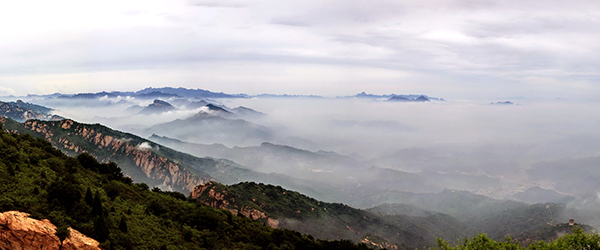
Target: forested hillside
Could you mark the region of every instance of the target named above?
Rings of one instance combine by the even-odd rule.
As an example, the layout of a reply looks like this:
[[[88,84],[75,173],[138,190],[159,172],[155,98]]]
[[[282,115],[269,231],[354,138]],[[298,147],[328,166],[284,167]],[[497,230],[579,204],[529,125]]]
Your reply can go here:
[[[41,219],[48,219],[58,227],[57,234],[62,240],[69,232],[66,227],[71,227],[101,242],[101,247],[105,249],[303,249],[367,249],[366,245],[353,243],[347,240],[335,241],[316,240],[311,236],[288,230],[274,229],[256,221],[233,215],[225,210],[215,209],[198,202],[188,201],[184,195],[176,192],[167,192],[156,189],[150,190],[146,184],[134,184],[130,178],[124,176],[119,167],[113,163],[100,163],[88,154],[81,154],[76,157],[68,157],[45,140],[33,137],[27,134],[19,135],[0,132],[0,208],[1,212],[14,210],[30,213],[32,218]]]
[[[212,206],[251,214],[249,211],[257,211],[253,213],[261,215],[254,218],[270,224],[310,234],[318,238],[337,239],[351,239],[355,241],[363,241],[367,235],[377,236],[403,249],[409,249],[420,248],[434,244],[437,237],[452,240],[476,235],[476,229],[448,215],[437,213],[426,216],[392,215],[371,212],[353,208],[343,204],[322,202],[293,191],[287,190],[277,186],[248,182],[227,186],[217,183],[211,182],[199,186],[192,192],[191,198],[199,200]],[[271,220],[276,220],[275,224]]]

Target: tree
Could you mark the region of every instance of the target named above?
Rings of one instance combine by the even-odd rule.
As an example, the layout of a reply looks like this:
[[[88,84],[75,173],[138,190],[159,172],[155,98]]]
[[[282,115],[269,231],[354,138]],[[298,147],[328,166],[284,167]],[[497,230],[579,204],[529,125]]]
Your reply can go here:
[[[86,191],[85,197],[84,199],[87,205],[91,207],[93,205],[94,199],[93,195],[89,186]]]
[[[16,174],[14,169],[12,165],[13,164],[8,164],[7,168],[7,172],[8,172],[10,176],[15,176],[15,174]]]
[[[79,190],[79,186],[73,183],[68,181],[62,177],[57,180],[51,183],[48,189],[48,200],[50,204],[55,198],[68,212],[73,208],[75,204],[79,202],[81,198],[81,194]]]
[[[128,228],[125,216],[123,216],[125,215],[121,216],[121,219],[119,225],[119,229],[121,232],[126,233],[128,232]]]
[[[105,219],[103,216],[98,216],[94,221],[94,229],[95,239],[99,241],[99,242],[103,242],[107,240],[110,234],[110,231]]]
[[[100,164],[94,157],[86,153],[82,153],[77,156],[77,160],[79,161],[80,165],[87,169],[89,169],[93,171],[98,171]]]
[[[96,194],[95,193],[94,198],[92,206],[92,216],[102,216],[103,214],[103,212],[102,203],[100,199],[100,195],[97,191]]]

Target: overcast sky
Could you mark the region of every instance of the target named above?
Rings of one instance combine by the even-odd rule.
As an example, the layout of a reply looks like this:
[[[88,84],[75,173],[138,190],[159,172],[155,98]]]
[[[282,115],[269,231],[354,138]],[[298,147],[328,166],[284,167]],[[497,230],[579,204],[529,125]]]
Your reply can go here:
[[[18,1],[3,1],[0,11],[0,95],[94,92],[104,90],[137,90],[147,87],[178,86],[230,93],[312,94],[329,96],[350,95],[364,91],[379,94],[424,94],[451,99],[504,98],[521,96],[534,99],[577,98],[598,99],[600,64],[600,0],[580,1],[519,0],[515,1],[459,0],[454,1],[426,0],[419,1],[375,0],[229,1],[225,0],[153,1],[108,1],[36,1],[22,0]]]

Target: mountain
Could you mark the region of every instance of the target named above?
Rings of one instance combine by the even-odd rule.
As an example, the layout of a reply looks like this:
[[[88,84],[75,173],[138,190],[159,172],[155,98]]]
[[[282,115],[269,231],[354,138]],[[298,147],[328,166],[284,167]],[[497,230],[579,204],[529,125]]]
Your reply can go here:
[[[423,209],[413,205],[405,204],[386,204],[388,203],[371,208],[367,209],[367,211],[374,213],[386,215],[406,215],[416,217],[424,217],[436,214],[436,212],[431,211]]]
[[[421,216],[426,216],[436,213],[444,213],[468,224],[478,231],[485,233],[494,240],[502,240],[506,236],[510,236],[514,239],[524,242],[555,239],[557,235],[548,232],[559,232],[562,224],[572,218],[585,222],[593,222],[593,216],[589,216],[570,208],[563,204],[549,203],[528,204],[512,201],[495,200],[484,196],[476,195],[463,191],[454,191],[449,190],[436,194],[396,194],[395,198],[398,202],[378,206],[367,210],[373,212],[391,215],[395,214]],[[589,226],[583,224],[580,226],[586,230],[592,230]]]
[[[348,240],[316,240],[311,236],[284,229],[275,229],[241,216],[235,216],[228,211],[212,208],[199,202],[187,200],[185,196],[176,192],[163,191],[157,188],[150,190],[145,183],[133,183],[130,178],[124,177],[119,167],[112,163],[100,163],[88,154],[80,154],[75,158],[67,156],[53,147],[48,141],[25,134],[21,135],[6,133],[0,130],[0,237],[0,249],[97,249],[97,243],[101,249],[308,249],[368,249],[366,245],[353,243]]]
[[[240,147],[236,147],[229,148],[221,144],[209,144],[191,143],[154,134],[149,139],[156,142],[181,151],[197,156],[208,156],[216,158],[220,158],[229,159],[257,171],[266,172],[291,173],[302,178],[318,178],[313,175],[328,173],[335,170],[342,171],[358,167],[362,164],[350,157],[335,154],[321,154],[284,145],[280,145],[267,142],[260,143],[260,146]]]
[[[600,157],[594,156],[575,159],[567,158],[555,161],[545,162],[541,162],[533,165],[532,168],[527,170],[528,175],[532,181],[536,181],[542,183],[547,183],[553,186],[553,190],[564,193],[580,196],[594,196],[597,190],[600,190],[600,170],[597,165],[600,164]]]
[[[376,214],[337,203],[327,203],[313,199],[299,193],[284,189],[277,186],[245,182],[229,186],[225,186],[214,182],[210,182],[196,187],[190,195],[190,199],[197,199],[210,206],[229,210],[235,214],[243,214],[247,217],[264,222],[275,227],[291,229],[310,234],[318,238],[335,239],[351,239],[355,241],[361,241],[367,234],[378,236],[393,244],[389,249],[410,249],[434,244],[436,237],[451,239],[473,235],[477,232],[470,227],[447,215],[438,214],[422,217],[416,217],[400,215],[390,215]]]
[[[388,101],[399,102],[430,102],[429,98],[428,98],[423,95],[417,96],[419,97],[414,98],[410,96],[396,95],[394,95],[388,99]]]
[[[450,215],[462,221],[473,221],[497,212],[508,209],[527,205],[521,202],[506,200],[498,200],[490,198],[486,196],[474,194],[467,191],[451,190],[446,189],[440,192],[422,193],[415,193],[392,190],[381,190],[377,192],[367,193],[363,194],[361,202],[357,207],[373,207],[382,204],[406,204],[418,207],[422,209]]]
[[[225,108],[217,106],[213,104],[208,104],[204,107],[206,107],[208,112],[207,113],[220,116],[231,116],[233,115],[232,112],[226,110]]]
[[[514,105],[514,103],[510,101],[499,101],[497,102],[493,103],[495,102],[493,102],[488,105]]]
[[[226,94],[221,92],[219,93],[201,89],[174,88],[170,87],[164,87],[160,88],[147,88],[137,91],[114,91],[108,92],[104,91],[93,93],[88,93],[66,94],[57,93],[49,95],[28,95],[28,97],[37,98],[66,99],[74,100],[75,99],[98,99],[104,97],[110,98],[125,97],[133,97],[141,99],[173,98],[195,98],[199,99],[206,98],[247,98],[248,96],[244,94]]]
[[[444,101],[444,99],[442,98],[431,97],[426,95],[412,95],[414,94],[404,95],[395,94],[381,95],[369,94],[365,92],[360,93],[353,96],[345,97],[348,98],[358,98],[379,99],[386,99],[390,100],[390,99],[395,97],[399,100],[416,101],[416,100],[423,101],[435,100],[440,101]]]
[[[252,96],[250,97],[267,98],[323,98],[322,96],[316,95],[304,95],[286,94],[257,94],[259,95]]]
[[[499,240],[508,235],[517,240],[527,242],[542,240],[548,241],[556,238],[560,235],[555,233],[564,230],[564,224],[568,222],[572,212],[567,209],[566,205],[560,204],[548,203],[542,204],[537,204],[525,205],[509,209],[505,209],[473,221],[472,225],[486,233],[493,239]],[[587,231],[591,231],[592,227],[581,224],[580,227]]]
[[[358,161],[351,157],[328,152],[314,152],[289,146],[270,143],[263,143],[259,146],[245,147],[235,147],[229,148],[220,144],[207,144],[191,143],[156,135],[152,135],[149,139],[160,144],[200,157],[206,156],[229,159],[253,170],[261,172],[287,174],[302,179],[307,179],[335,186],[344,191],[345,195],[340,197],[339,201],[357,206],[362,199],[368,199],[372,194],[381,191],[397,190],[408,192],[435,192],[443,190],[437,184],[417,174],[366,165],[362,162]]]
[[[4,129],[12,132],[27,133],[51,141],[54,146],[70,155],[74,155],[85,152],[97,157],[101,161],[106,162],[113,161],[120,165],[124,172],[135,180],[154,186],[159,185],[163,187],[180,191],[190,190],[197,185],[210,180],[211,176],[199,170],[203,167],[217,167],[218,162],[208,159],[202,164],[194,165],[184,162],[179,162],[173,157],[174,151],[143,139],[134,135],[113,130],[98,124],[81,124],[69,119],[58,121],[46,121],[30,120],[24,123],[19,123],[3,118],[0,122],[4,124]]]
[[[279,185],[322,199],[335,202],[345,196],[337,187],[320,182],[295,178],[283,174],[263,173],[250,170],[243,166],[229,160],[206,157],[202,158],[179,152],[134,135],[113,130],[99,124],[85,124],[76,122],[72,120],[52,121],[45,121],[31,120],[21,124],[9,119],[0,119],[4,125],[4,129],[8,131],[31,135],[49,140],[54,146],[70,155],[74,155],[84,152],[89,153],[103,162],[116,162],[122,168],[124,173],[136,181],[170,190],[187,193],[199,184],[212,180],[216,180],[222,183],[231,184],[243,181],[254,181]]]
[[[30,119],[47,120],[60,120],[65,118],[55,115],[51,114],[52,109],[42,106],[17,100],[16,102],[0,102],[0,116],[6,117],[17,121],[22,122]]]
[[[235,145],[254,145],[259,144],[265,141],[272,141],[276,139],[275,133],[266,127],[240,119],[231,119],[220,116],[221,112],[212,110],[201,111],[191,117],[184,119],[179,119],[169,122],[155,125],[145,130],[145,134],[159,134],[182,140],[186,140],[203,143],[229,143]]]
[[[240,106],[239,107],[233,108],[231,111],[237,115],[243,118],[260,118],[266,116],[266,114],[246,107]]]
[[[176,108],[169,103],[161,100],[155,99],[152,104],[150,104],[146,107],[139,111],[139,114],[143,114],[147,115],[152,114],[157,114],[175,110]]]
[[[191,101],[185,98],[178,98],[176,99],[170,99],[169,102],[175,106],[180,109],[195,109],[203,107],[209,104],[208,102],[203,100],[195,101]]]
[[[549,202],[567,204],[576,198],[565,194],[559,193],[553,190],[544,189],[540,187],[533,187],[513,195],[512,198],[519,201],[532,204],[539,203],[545,203]]]
[[[247,98],[248,96],[244,94],[226,94],[222,92],[218,93],[206,90],[200,89],[193,89],[181,88],[164,87],[160,88],[148,88],[135,92],[135,95],[144,95],[150,93],[160,93],[176,95],[181,97],[192,98]]]

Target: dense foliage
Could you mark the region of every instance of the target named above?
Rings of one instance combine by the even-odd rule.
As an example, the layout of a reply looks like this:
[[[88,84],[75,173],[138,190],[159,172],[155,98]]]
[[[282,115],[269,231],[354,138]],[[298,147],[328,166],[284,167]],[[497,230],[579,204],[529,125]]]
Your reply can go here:
[[[572,233],[564,235],[555,240],[550,242],[538,241],[528,245],[524,245],[508,237],[503,241],[494,241],[484,234],[479,235],[470,239],[466,239],[457,244],[453,245],[443,240],[438,240],[436,248],[430,248],[428,249],[447,250],[526,250],[556,250],[569,249],[573,250],[596,249],[600,249],[600,235],[596,233],[586,234],[581,228],[575,228]]]
[[[314,240],[311,236],[288,230],[273,229],[261,223],[243,217],[233,216],[230,212],[211,208],[199,202],[188,201],[185,196],[179,193],[156,189],[150,190],[146,184],[133,184],[130,178],[124,176],[118,166],[113,163],[100,163],[88,154],[81,154],[75,158],[67,156],[43,139],[35,138],[27,134],[19,135],[0,132],[0,211],[16,210],[29,213],[34,218],[47,218],[58,227],[57,234],[61,239],[68,236],[67,227],[72,227],[100,241],[104,249],[305,249],[368,249],[364,244],[357,245],[347,240],[330,241]]]

